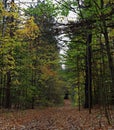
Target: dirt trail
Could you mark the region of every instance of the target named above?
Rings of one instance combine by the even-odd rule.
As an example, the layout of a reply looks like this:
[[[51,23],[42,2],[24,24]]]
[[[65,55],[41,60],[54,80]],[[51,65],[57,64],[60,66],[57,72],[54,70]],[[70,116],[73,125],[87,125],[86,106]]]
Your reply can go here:
[[[16,111],[5,114],[1,114],[0,119],[0,130],[114,130],[114,129],[109,129],[109,127],[106,118],[103,116],[101,117],[98,110],[92,110],[92,114],[90,115],[87,110],[82,109],[79,113],[78,108],[76,108],[72,107],[71,103],[69,100],[65,100],[64,105],[63,107],[51,107],[40,109],[29,110],[14,112]],[[110,128],[112,128],[111,126]]]
[[[71,108],[72,106],[71,105],[71,101],[69,100],[64,100],[64,108],[69,108],[67,107]]]

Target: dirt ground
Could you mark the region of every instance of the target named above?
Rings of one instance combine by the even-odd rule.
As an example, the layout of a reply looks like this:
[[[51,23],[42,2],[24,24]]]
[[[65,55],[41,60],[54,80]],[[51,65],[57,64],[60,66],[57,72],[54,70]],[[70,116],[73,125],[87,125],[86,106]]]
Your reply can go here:
[[[88,110],[82,109],[81,110],[79,113],[78,108],[72,106],[69,100],[65,100],[64,106],[62,107],[54,107],[42,108],[44,109],[39,108],[32,110],[31,109],[22,111],[12,111],[8,112],[8,111],[5,112],[1,111],[0,116],[0,130],[114,130],[114,125],[109,125],[102,111],[100,112],[97,108],[92,110],[92,114],[89,114]],[[114,120],[114,111],[111,111],[111,118],[113,118]],[[114,121],[112,122],[113,124],[114,122]]]

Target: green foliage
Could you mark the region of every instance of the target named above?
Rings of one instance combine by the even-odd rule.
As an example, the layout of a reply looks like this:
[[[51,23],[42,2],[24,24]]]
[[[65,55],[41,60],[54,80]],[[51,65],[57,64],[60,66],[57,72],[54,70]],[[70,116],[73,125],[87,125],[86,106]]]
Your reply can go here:
[[[0,30],[1,28],[0,37],[0,90],[0,98],[1,102],[0,105],[4,107],[4,103],[6,103],[7,98],[6,90],[10,90],[9,93],[10,93],[11,105],[16,108],[31,108],[35,105],[52,106],[63,103],[63,100],[65,92],[68,91],[75,105],[79,104],[83,105],[85,98],[84,94],[86,81],[85,83],[86,76],[87,78],[86,72],[87,46],[88,34],[92,33],[92,40],[90,46],[92,49],[91,65],[92,75],[92,84],[93,104],[99,104],[106,105],[107,102],[111,102],[111,95],[113,95],[113,89],[111,85],[111,78],[109,65],[109,61],[107,53],[107,48],[106,39],[104,34],[107,30],[109,41],[109,47],[111,51],[110,55],[113,56],[113,28],[111,28],[113,21],[113,4],[109,3],[108,1],[104,1],[104,5],[102,7],[102,2],[99,0],[85,0],[81,3],[76,2],[68,0],[61,1],[54,5],[51,0],[47,0],[44,2],[40,2],[35,6],[29,8],[25,10],[26,18],[23,18],[19,16],[17,7],[13,2],[9,7],[10,12],[5,9],[2,3],[0,3]],[[57,45],[58,42],[55,36],[57,36],[55,29],[56,22],[54,17],[60,14],[67,16],[71,10],[75,12],[76,8],[77,8],[78,19],[79,18],[77,23],[69,23],[63,29],[66,33],[70,32],[71,37],[70,38],[71,41],[67,44],[68,50],[64,57],[65,70],[61,70],[59,52]],[[103,97],[105,99],[103,102]]]
[[[63,103],[63,89],[62,91],[63,84],[58,75],[58,70],[60,66],[58,65],[59,59],[58,51],[57,47],[57,43],[52,33],[52,29],[50,32],[50,28],[53,28],[52,24],[54,23],[53,18],[56,14],[55,9],[51,1],[47,0],[45,4],[41,2],[38,7],[32,8],[27,9],[26,13],[27,15],[27,19],[22,18],[24,17],[19,17],[17,7],[13,2],[10,6],[10,11],[5,10],[3,5],[0,2],[0,27],[2,30],[0,33],[0,59],[1,57],[0,66],[0,89],[2,90],[0,93],[0,104],[3,106],[9,101],[5,98],[8,97],[5,87],[7,86],[10,97],[9,96],[10,105],[15,108],[32,108],[36,105],[44,105],[52,106],[55,104],[59,104]],[[38,17],[34,17],[37,13]],[[46,25],[49,28],[45,28]],[[49,36],[46,35],[49,34]],[[10,80],[7,79],[10,78]]]
[[[29,12],[29,14],[34,15],[38,15],[38,17],[43,17],[41,16],[47,17],[47,21],[48,19],[49,18],[53,16],[56,16],[57,14],[56,9],[55,11],[56,8],[52,1],[50,0],[46,0],[45,3],[45,5],[43,2],[39,2],[37,6],[34,8],[33,7],[29,8],[26,10],[25,11],[26,13]]]
[[[69,12],[69,7],[67,2],[64,2],[61,6],[61,11],[62,9],[61,14],[62,15],[67,16]]]
[[[108,66],[110,63],[109,56],[113,58],[113,54],[111,53],[113,49],[112,45],[113,33],[112,25],[113,21],[113,2],[96,0],[96,1],[89,0],[85,0],[81,3],[77,3],[78,15],[78,19],[79,18],[77,23],[68,23],[72,25],[71,31],[72,35],[71,40],[67,45],[68,46],[68,50],[64,57],[65,57],[66,62],[63,61],[65,65],[65,72],[64,76],[67,80],[71,87],[70,86],[72,100],[77,104],[78,104],[79,100],[82,100],[80,101],[83,105],[85,99],[84,98],[85,94],[84,93],[86,86],[86,81],[85,81],[87,74],[86,76],[86,71],[88,66],[86,65],[87,47],[88,34],[92,34],[92,40],[90,44],[92,51],[91,63],[92,65],[90,69],[92,70],[92,86],[93,104],[100,104],[100,103],[106,107],[106,103],[110,103],[110,99],[114,98],[106,91],[111,91],[112,94],[113,92],[111,82],[107,85],[108,84],[104,81],[111,81],[111,79],[110,66]],[[104,31],[106,36],[106,29],[108,34],[107,39],[104,35]],[[106,100],[106,97],[104,102],[103,100],[103,95],[108,98]],[[110,54],[106,55],[108,51],[111,51]],[[107,45],[107,40],[109,40],[109,45]],[[114,68],[114,64],[112,62],[112,68]],[[76,87],[80,87],[79,92],[78,94],[78,88]],[[107,49],[107,46],[109,46],[110,50]],[[112,84],[114,79],[112,77]],[[78,4],[80,4],[80,6],[78,6]],[[99,100],[97,100],[98,98],[99,96]]]

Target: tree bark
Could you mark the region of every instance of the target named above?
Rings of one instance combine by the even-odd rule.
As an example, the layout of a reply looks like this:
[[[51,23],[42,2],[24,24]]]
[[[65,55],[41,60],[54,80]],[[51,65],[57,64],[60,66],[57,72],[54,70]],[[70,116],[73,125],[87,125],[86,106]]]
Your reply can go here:
[[[5,108],[9,108],[7,109],[11,108],[11,96],[10,92],[11,86],[11,75],[9,70],[7,73],[7,78],[6,91],[6,95],[5,104]]]
[[[86,73],[85,88],[85,108],[89,108],[89,113],[91,113],[92,101],[92,81],[91,66],[91,45],[90,44],[92,40],[92,34],[89,34],[87,38],[87,47],[86,54],[87,52],[86,57]]]

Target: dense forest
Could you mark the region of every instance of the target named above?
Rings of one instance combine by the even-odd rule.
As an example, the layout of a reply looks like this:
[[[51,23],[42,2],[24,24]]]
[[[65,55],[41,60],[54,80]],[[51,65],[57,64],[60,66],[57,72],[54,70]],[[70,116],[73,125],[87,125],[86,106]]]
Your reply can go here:
[[[47,107],[62,106],[64,103],[64,98],[68,98],[71,102],[73,107],[78,107],[79,111],[83,108],[87,109],[91,113],[93,108],[97,106],[99,111],[103,111],[109,124],[114,123],[110,111],[114,105],[114,0],[57,0],[53,1],[49,0],[41,0],[26,2],[28,1],[23,2],[16,0],[2,0],[0,3],[0,109],[27,109],[44,106]],[[65,54],[60,54],[61,49]]]

